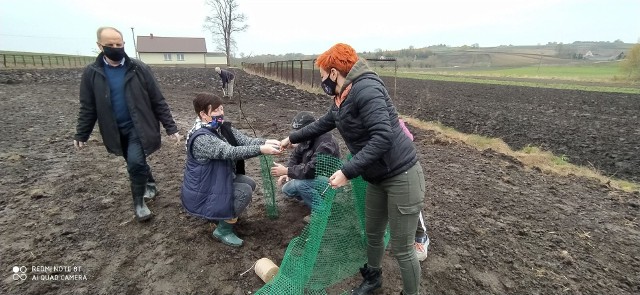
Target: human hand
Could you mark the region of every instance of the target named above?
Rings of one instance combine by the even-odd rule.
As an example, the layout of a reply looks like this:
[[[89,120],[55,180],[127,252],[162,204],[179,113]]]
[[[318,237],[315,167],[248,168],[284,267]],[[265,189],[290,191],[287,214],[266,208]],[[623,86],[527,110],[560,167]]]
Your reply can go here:
[[[182,137],[179,133],[180,132],[177,132],[169,136],[174,138],[176,142],[176,145],[179,145],[181,143]]]
[[[83,142],[75,140],[73,141],[74,145],[74,146],[76,150],[80,150],[86,146],[87,146],[87,143],[85,142]]]
[[[289,169],[281,164],[274,162],[274,166],[271,169],[271,175],[275,177],[286,175],[287,175]]]
[[[266,144],[260,146],[260,150],[261,154],[272,155],[280,154],[281,151],[276,146],[268,144]]]
[[[269,144],[274,145],[279,147],[281,143],[279,140],[273,139],[267,139],[265,143],[265,144]]]
[[[289,177],[287,175],[283,175],[278,178],[277,183],[280,186],[282,186],[284,183],[285,182],[289,181]]]
[[[335,189],[343,186],[346,185],[348,180],[341,170],[337,170],[329,179],[329,183],[333,189]]]
[[[288,137],[280,141],[280,150],[283,151],[288,148],[291,144],[289,137]]]

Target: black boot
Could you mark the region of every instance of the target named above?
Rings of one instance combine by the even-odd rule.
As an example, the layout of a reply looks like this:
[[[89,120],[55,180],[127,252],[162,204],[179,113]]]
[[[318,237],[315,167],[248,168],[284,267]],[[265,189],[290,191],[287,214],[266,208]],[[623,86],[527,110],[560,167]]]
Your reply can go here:
[[[134,207],[134,211],[136,220],[140,222],[148,220],[152,217],[152,213],[145,204],[144,197],[146,189],[146,184],[140,185],[136,184],[132,184],[131,187],[133,199]]]
[[[145,201],[149,201],[154,200],[157,195],[159,194],[157,188],[156,183],[154,182],[148,182],[146,186],[146,189],[144,195],[144,199]]]
[[[351,294],[354,295],[363,295],[370,294],[374,291],[378,289],[382,286],[382,268],[375,268],[369,267],[366,263],[363,268],[360,268],[361,275],[363,276],[363,281],[358,288],[354,289]]]

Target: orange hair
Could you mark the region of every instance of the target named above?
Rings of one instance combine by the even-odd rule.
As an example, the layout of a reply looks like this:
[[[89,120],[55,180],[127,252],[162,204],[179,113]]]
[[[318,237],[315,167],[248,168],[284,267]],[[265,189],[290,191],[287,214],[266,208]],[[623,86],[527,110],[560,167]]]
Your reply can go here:
[[[358,60],[358,56],[355,50],[349,45],[342,43],[337,43],[329,49],[317,57],[316,61],[316,65],[326,71],[329,71],[332,67],[339,71],[345,78],[353,66]]]

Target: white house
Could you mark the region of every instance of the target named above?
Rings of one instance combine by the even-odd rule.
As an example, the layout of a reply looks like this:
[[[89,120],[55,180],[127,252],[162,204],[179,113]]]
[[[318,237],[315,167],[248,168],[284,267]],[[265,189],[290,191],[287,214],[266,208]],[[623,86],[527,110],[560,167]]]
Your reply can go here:
[[[205,38],[174,37],[159,37],[152,34],[148,36],[137,36],[137,41],[136,45],[139,59],[150,65],[175,66],[204,67],[218,65],[226,65],[226,55],[218,53],[208,53],[206,47]]]

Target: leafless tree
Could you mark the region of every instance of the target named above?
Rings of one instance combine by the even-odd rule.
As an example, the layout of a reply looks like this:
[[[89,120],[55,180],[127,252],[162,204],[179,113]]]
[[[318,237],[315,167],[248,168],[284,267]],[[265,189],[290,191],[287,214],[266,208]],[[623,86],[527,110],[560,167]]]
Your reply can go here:
[[[206,0],[205,4],[211,8],[210,15],[205,18],[204,28],[211,32],[218,50],[223,50],[227,56],[227,65],[230,65],[230,61],[232,50],[236,48],[234,38],[232,37],[232,33],[246,31],[249,25],[243,24],[246,20],[246,16],[243,14],[238,12],[238,5],[235,0]]]

